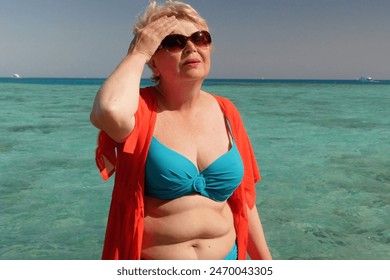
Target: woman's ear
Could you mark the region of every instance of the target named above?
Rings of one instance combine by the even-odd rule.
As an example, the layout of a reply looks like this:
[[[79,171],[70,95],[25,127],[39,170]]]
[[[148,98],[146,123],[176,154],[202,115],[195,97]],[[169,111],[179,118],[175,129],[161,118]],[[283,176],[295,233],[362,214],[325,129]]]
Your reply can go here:
[[[155,58],[156,57],[152,56],[148,63],[150,68],[152,71],[154,75],[155,76],[159,77],[160,76],[160,72],[157,67],[156,64]]]

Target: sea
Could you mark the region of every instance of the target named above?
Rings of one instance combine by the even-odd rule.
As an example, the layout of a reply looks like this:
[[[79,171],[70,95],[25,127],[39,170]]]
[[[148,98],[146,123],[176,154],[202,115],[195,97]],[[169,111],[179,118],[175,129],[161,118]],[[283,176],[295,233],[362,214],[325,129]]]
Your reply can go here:
[[[256,186],[258,208],[268,244],[275,260],[390,260],[390,81],[362,82],[350,80],[264,80],[210,79],[204,82],[203,90],[226,97],[234,102],[241,114],[255,151],[262,178]],[[94,162],[97,131],[90,123],[89,116],[94,96],[105,79],[76,78],[0,78],[0,260],[100,260],[114,180],[102,181]],[[144,79],[141,86],[151,85],[151,81]]]

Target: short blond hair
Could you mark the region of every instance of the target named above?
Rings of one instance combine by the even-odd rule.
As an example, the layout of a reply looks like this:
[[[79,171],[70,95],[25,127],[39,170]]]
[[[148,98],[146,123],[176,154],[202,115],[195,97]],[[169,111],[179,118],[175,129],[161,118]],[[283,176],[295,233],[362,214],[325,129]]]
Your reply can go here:
[[[143,15],[140,15],[134,25],[133,30],[135,36],[143,28],[149,24],[165,16],[174,16],[180,20],[185,20],[193,23],[200,30],[209,30],[206,20],[200,16],[200,15],[193,7],[188,4],[178,1],[167,0],[165,4],[158,5],[156,1],[150,1],[150,3]],[[161,78],[153,73],[151,79],[153,83],[158,83]],[[151,67],[148,62],[149,69]]]
[[[134,25],[133,31],[136,36],[139,30],[143,28],[149,24],[165,16],[174,16],[178,19],[189,21],[199,28],[203,30],[208,30],[208,26],[206,20],[202,18],[198,12],[194,8],[188,4],[178,1],[167,0],[166,3],[161,5],[157,4],[157,1],[150,1],[150,3],[143,15],[139,16],[138,19]]]

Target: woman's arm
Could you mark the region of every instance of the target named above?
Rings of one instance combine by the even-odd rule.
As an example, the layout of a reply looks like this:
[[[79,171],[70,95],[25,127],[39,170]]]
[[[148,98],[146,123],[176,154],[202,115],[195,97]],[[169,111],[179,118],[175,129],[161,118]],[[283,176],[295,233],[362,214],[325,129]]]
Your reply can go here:
[[[135,54],[128,54],[114,71],[107,79],[97,93],[94,102],[90,118],[91,122],[98,128],[105,131],[115,141],[120,142],[130,134],[135,124],[135,120],[134,116],[138,106],[140,81],[146,60],[143,55]]]
[[[249,230],[248,235],[249,239],[248,240],[248,253],[252,260],[271,260],[272,257],[267,244],[264,233],[260,218],[255,204],[252,209],[248,209]]]
[[[165,17],[159,19],[140,30],[133,40],[127,55],[107,79],[97,93],[94,102],[90,118],[91,122],[98,128],[105,131],[111,138],[118,142],[122,142],[132,131],[135,124],[135,120],[134,116],[138,108],[139,94],[140,84],[143,71],[145,65],[157,49],[163,38],[172,32],[177,23],[176,17]]]

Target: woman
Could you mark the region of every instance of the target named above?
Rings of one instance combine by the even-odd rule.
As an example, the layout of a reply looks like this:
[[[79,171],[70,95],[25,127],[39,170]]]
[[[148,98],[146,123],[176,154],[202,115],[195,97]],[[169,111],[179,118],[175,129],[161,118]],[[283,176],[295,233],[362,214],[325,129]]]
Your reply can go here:
[[[150,4],[146,12],[135,25],[135,36],[127,55],[101,87],[96,96],[90,120],[101,131],[96,152],[96,161],[102,175],[106,179],[116,172],[115,181],[102,259],[245,259],[247,251],[252,259],[271,259],[255,203],[255,183],[260,177],[251,146],[238,112],[232,103],[226,99],[205,92],[200,88],[210,69],[210,57],[211,39],[206,22],[191,6],[177,1],[169,1],[164,5]],[[145,63],[152,69],[155,86],[140,89],[140,82]]]

